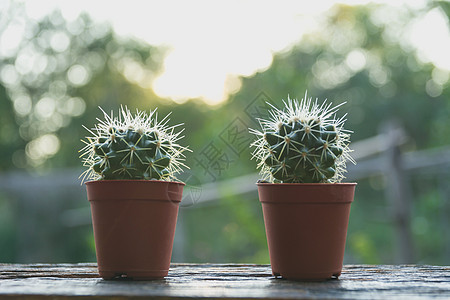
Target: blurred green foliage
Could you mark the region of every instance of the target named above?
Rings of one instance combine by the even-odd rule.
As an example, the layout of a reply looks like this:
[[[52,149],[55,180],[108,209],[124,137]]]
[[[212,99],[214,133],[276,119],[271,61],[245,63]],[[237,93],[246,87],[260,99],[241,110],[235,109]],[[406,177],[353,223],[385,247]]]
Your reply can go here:
[[[274,54],[272,65],[266,70],[242,79],[242,88],[224,103],[215,107],[208,107],[199,99],[193,99],[181,105],[158,97],[151,89],[151,81],[160,74],[166,49],[150,46],[141,41],[117,37],[108,25],[94,23],[86,14],[69,24],[57,11],[38,23],[28,22],[25,37],[14,54],[0,58],[0,176],[19,170],[46,175],[56,170],[81,167],[78,152],[82,145],[79,140],[87,134],[81,124],[91,127],[102,113],[96,106],[115,111],[122,104],[143,110],[158,108],[163,115],[172,110],[171,119],[187,128],[184,143],[195,151],[186,158],[194,184],[229,179],[256,171],[256,163],[250,159],[250,150],[241,151],[241,145],[248,145],[251,137],[245,133],[241,141],[233,140],[232,130],[258,126],[248,114],[253,105],[262,105],[266,99],[277,105],[289,95],[300,99],[306,92],[321,99],[327,98],[335,104],[347,101],[343,109],[349,112],[347,127],[355,131],[351,140],[356,141],[377,135],[384,124],[396,119],[405,130],[409,139],[404,150],[426,149],[450,144],[450,105],[449,72],[418,60],[415,49],[403,45],[400,34],[393,29],[400,27],[437,6],[448,12],[448,2],[431,2],[427,10],[404,12],[395,19],[381,18],[387,8],[382,5],[356,6],[336,6],[329,12],[321,31],[304,37],[299,44],[284,52]],[[183,260],[195,262],[244,262],[269,263],[262,214],[256,192],[238,197],[229,195],[229,191],[220,191],[219,201],[209,204],[195,204],[181,210],[184,241]],[[90,225],[64,227],[58,214],[70,209],[85,209],[89,205],[82,194],[73,194],[74,199],[52,196],[58,209],[42,208],[26,215],[22,212],[24,200],[4,191],[0,195],[0,262],[26,261],[21,248],[23,217],[31,218],[27,224],[35,224],[40,242],[33,247],[45,249],[48,254],[41,259],[48,261],[83,261],[95,259]],[[358,263],[392,263],[394,236],[384,190],[386,183],[380,175],[359,181],[356,198],[352,209],[345,262]],[[416,263],[448,264],[450,239],[444,229],[449,216],[448,192],[443,187],[449,179],[449,173],[436,172],[430,175],[418,172],[407,175],[413,189],[413,212],[411,228],[415,239]],[[25,18],[20,3],[0,15],[1,19]],[[39,57],[43,67],[36,62],[30,69],[19,62],[30,57]],[[215,154],[216,164],[201,159]],[[69,43],[50,43],[56,38]]]

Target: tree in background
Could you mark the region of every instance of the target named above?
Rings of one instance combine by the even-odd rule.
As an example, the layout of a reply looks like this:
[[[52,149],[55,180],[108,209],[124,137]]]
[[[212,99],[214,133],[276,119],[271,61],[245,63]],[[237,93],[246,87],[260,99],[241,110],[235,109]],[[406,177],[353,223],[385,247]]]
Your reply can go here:
[[[101,106],[107,110],[117,108],[121,103],[133,107],[149,103],[156,106],[160,100],[150,89],[153,80],[161,69],[164,50],[150,46],[137,40],[118,38],[107,24],[95,24],[86,14],[71,22],[66,21],[57,10],[36,24],[27,17],[23,3],[12,2],[8,9],[0,13],[0,33],[5,41],[12,35],[24,37],[14,43],[2,44],[0,60],[0,93],[3,117],[2,124],[3,133],[0,137],[0,143],[9,145],[1,151],[7,151],[11,159],[1,159],[0,169],[17,168],[50,168],[52,164],[62,167],[79,163],[73,149],[79,149],[79,140],[84,120],[93,120],[98,114],[97,106]]]
[[[441,69],[429,63],[421,62],[415,49],[405,39],[405,27],[427,11],[421,12],[406,11],[382,5],[352,6],[335,6],[330,12],[320,30],[304,37],[301,42],[288,52],[276,54],[272,65],[269,69],[250,78],[243,79],[242,88],[235,96],[233,101],[240,104],[253,98],[258,90],[263,90],[275,101],[286,99],[288,94],[292,97],[302,97],[307,88],[309,94],[335,102],[347,101],[348,119],[348,126],[354,129],[353,141],[376,135],[383,124],[393,119],[399,121],[405,127],[413,148],[421,149],[449,144],[448,117],[450,110],[448,99],[449,93],[449,70]]]
[[[65,21],[56,11],[38,23],[28,21],[22,5],[15,2],[0,17],[0,38],[22,31],[23,39],[14,47],[0,46],[0,171],[19,169],[54,171],[59,168],[80,167],[77,152],[81,145],[79,141],[85,134],[81,124],[87,124],[99,116],[98,104],[108,111],[123,104],[145,110],[158,106],[163,114],[173,110],[173,118],[187,126],[186,143],[195,151],[187,157],[197,184],[257,172],[245,145],[225,143],[228,129],[254,127],[244,111],[262,91],[276,104],[288,97],[301,98],[307,88],[310,95],[328,99],[336,104],[347,100],[348,126],[355,131],[353,142],[379,134],[380,127],[394,119],[403,126],[409,138],[406,147],[410,150],[442,146],[450,144],[449,72],[419,59],[415,50],[403,40],[405,26],[432,9],[448,8],[447,2],[432,2],[426,10],[418,12],[393,9],[383,5],[355,6],[336,6],[326,15],[319,31],[306,36],[290,50],[275,54],[271,67],[250,77],[241,78],[242,88],[224,104],[211,108],[194,99],[182,105],[175,105],[171,100],[158,98],[151,89],[151,83],[161,70],[165,49],[157,48],[136,40],[119,38],[108,26],[94,23],[85,15],[72,22]],[[249,261],[268,262],[260,207],[255,195],[230,198],[225,190],[216,206],[202,206],[183,211],[186,243],[185,261]],[[352,262],[389,263],[392,250],[391,224],[387,217],[383,189],[386,183],[376,176],[359,184],[358,199],[353,207],[349,233],[349,257]],[[414,224],[421,263],[445,263],[443,234],[438,218],[428,217],[447,211],[433,178],[426,180],[428,187],[417,192],[415,209],[419,221]],[[84,260],[87,255],[75,250],[84,244],[72,238],[64,249],[71,257],[60,255],[67,261]],[[206,170],[202,168],[201,154],[214,155],[222,165],[211,163]],[[0,249],[13,249],[8,246],[14,235],[0,232]],[[252,141],[244,137],[241,141],[245,143]],[[78,235],[89,235],[86,230]],[[14,251],[8,251],[13,259]]]

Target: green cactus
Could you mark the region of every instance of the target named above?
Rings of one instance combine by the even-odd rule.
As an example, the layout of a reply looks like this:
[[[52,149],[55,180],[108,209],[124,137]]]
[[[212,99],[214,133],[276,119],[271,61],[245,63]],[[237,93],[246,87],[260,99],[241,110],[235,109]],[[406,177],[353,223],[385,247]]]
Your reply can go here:
[[[346,115],[336,120],[336,113],[339,107],[343,104],[333,107],[331,103],[327,104],[326,100],[319,106],[317,98],[314,102],[306,96],[301,101],[288,99],[284,104],[284,110],[279,109],[270,104],[272,108],[269,120],[259,119],[262,131],[250,129],[250,132],[259,138],[251,144],[255,149],[252,156],[258,160],[258,167],[264,181],[288,183],[328,183],[341,182],[346,171],[346,160],[355,163],[349,153],[350,131],[343,129]]]
[[[175,128],[182,124],[169,127],[166,125],[169,121],[168,116],[159,121],[156,110],[150,111],[149,115],[138,110],[134,116],[126,107],[121,107],[118,118],[113,117],[113,112],[110,116],[102,110],[105,120],[96,119],[100,122],[91,130],[87,129],[92,135],[83,140],[85,147],[80,150],[84,166],[88,168],[81,176],[85,180],[109,180],[126,179],[161,180],[169,181],[177,179],[173,175],[181,171],[183,167],[188,168],[182,162],[184,158],[183,151],[190,150],[175,143],[183,137],[179,137],[183,130],[175,132]]]

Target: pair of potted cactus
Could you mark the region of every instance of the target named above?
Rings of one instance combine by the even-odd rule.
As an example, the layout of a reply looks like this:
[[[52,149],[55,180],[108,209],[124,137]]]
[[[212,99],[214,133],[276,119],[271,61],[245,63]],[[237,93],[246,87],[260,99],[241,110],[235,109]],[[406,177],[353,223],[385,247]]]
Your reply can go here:
[[[275,276],[297,280],[324,280],[341,274],[349,214],[356,183],[341,183],[347,160],[353,161],[349,154],[349,132],[344,129],[345,116],[336,120],[336,113],[339,107],[324,103],[320,105],[306,95],[301,101],[288,99],[283,109],[272,108],[269,120],[260,119],[261,130],[250,130],[257,138],[252,145],[255,149],[252,156],[258,160],[262,178],[257,184],[260,200],[262,204],[272,271]],[[100,276],[106,279],[121,277],[145,280],[165,277],[168,273],[170,262],[179,203],[182,197],[183,183],[177,181],[175,174],[184,169],[184,152],[190,150],[178,144],[182,130],[176,131],[179,125],[168,126],[168,116],[159,121],[155,110],[147,114],[139,111],[134,115],[126,108],[122,107],[118,118],[104,112],[104,118],[90,132],[81,156],[87,169],[83,174],[91,207],[98,265]]]

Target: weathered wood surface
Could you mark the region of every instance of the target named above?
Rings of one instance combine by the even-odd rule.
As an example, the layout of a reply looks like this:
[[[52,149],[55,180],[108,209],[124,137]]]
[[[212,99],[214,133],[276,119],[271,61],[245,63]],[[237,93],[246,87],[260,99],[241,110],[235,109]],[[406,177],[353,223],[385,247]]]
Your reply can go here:
[[[450,267],[403,265],[384,265],[380,266],[364,265],[345,265],[340,279],[335,279],[324,282],[296,282],[273,278],[269,265],[217,264],[172,264],[168,278],[163,280],[140,282],[124,280],[105,281],[98,277],[96,264],[35,264],[31,265],[11,264],[0,264],[0,299],[78,299],[82,298],[101,299],[127,299],[148,298],[165,299],[202,298],[253,299],[374,299],[406,299],[435,298],[450,299]]]

